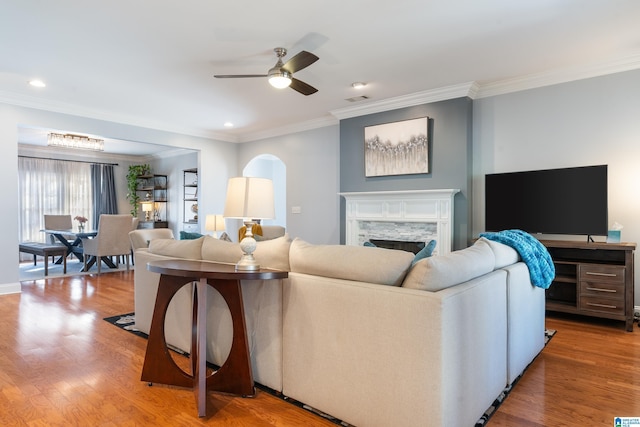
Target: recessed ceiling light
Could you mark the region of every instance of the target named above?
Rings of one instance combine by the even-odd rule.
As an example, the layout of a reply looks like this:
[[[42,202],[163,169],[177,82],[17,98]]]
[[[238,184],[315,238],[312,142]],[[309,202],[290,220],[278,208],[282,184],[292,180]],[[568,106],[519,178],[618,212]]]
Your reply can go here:
[[[233,123],[229,122],[225,122],[224,125],[224,127],[230,128],[234,126]]]
[[[31,86],[41,88],[46,87],[46,85],[42,80],[34,79],[35,80],[30,80],[29,83]]]
[[[365,87],[366,85],[366,83],[362,82],[353,82],[351,86],[356,89],[361,89]]]

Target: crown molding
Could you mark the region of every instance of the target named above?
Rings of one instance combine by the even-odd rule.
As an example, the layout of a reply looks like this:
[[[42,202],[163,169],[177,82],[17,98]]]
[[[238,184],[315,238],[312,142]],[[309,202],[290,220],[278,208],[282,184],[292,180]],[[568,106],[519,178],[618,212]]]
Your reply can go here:
[[[121,115],[59,102],[45,100],[35,97],[7,92],[0,92],[0,102],[21,107],[30,108],[112,122],[162,131],[234,143],[250,142],[339,124],[339,120],[424,104],[463,97],[478,99],[595,77],[638,69],[640,68],[640,52],[628,56],[603,62],[560,69],[490,82],[471,82],[423,91],[382,100],[363,103],[353,106],[329,111],[329,115],[299,123],[252,133],[231,134],[187,128],[173,125],[167,123]]]
[[[633,70],[640,68],[640,53],[638,53],[610,61],[591,64],[586,66],[572,67],[545,72],[516,77],[514,78],[480,84],[476,93],[474,99],[483,98],[559,84]]]
[[[382,112],[418,105],[462,97],[469,96],[475,85],[474,81],[461,84],[428,90],[378,101],[369,102],[365,104],[361,104],[357,106],[338,109],[330,111],[331,114],[341,120],[354,117]]]
[[[339,124],[339,121],[335,117],[329,116],[323,117],[289,125],[283,127],[271,129],[264,131],[244,134],[240,136],[237,142],[251,142],[263,139],[301,132],[315,129]]]
[[[133,155],[83,150],[44,146],[40,146],[18,142],[18,156],[31,156],[62,160],[73,160],[91,162],[111,162],[116,163],[120,161],[138,163],[146,160],[150,161],[156,158],[173,157],[193,152],[192,150],[177,148],[173,150],[167,150],[160,153],[140,155]]]
[[[145,119],[103,111],[55,101],[45,100],[32,96],[17,94],[5,91],[0,91],[0,103],[4,103],[20,107],[35,109],[81,117],[145,128],[167,132],[228,142],[238,142],[238,138],[227,134],[184,127],[169,125],[165,122]]]

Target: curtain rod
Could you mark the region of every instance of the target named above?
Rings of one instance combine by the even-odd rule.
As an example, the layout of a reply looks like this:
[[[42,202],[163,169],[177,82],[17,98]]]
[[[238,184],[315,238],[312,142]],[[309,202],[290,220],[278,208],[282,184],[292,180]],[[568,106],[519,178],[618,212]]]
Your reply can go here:
[[[50,160],[61,161],[70,162],[85,163],[102,165],[119,166],[119,164],[117,163],[107,163],[103,162],[87,161],[78,160],[58,159],[54,159],[42,157],[32,156],[18,155],[18,157],[27,158],[37,159]]]

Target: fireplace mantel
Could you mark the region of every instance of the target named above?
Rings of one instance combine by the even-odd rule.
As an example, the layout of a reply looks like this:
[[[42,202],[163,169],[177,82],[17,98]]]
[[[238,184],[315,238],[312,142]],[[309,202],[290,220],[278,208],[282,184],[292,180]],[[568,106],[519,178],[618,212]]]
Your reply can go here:
[[[346,245],[360,245],[371,238],[386,238],[391,240],[422,241],[436,239],[437,245],[434,253],[439,254],[449,253],[452,249],[454,198],[459,189],[440,189],[436,190],[415,190],[360,192],[349,192],[339,193],[346,200],[346,230],[345,241]]]

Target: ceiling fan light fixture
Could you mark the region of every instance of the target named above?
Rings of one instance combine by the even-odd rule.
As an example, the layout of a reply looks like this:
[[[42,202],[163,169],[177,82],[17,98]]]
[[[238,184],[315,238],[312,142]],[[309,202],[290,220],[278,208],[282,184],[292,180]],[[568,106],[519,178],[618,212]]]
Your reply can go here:
[[[291,78],[291,74],[285,70],[279,69],[275,70],[271,69],[268,75],[268,80],[271,85],[276,88],[281,89],[286,88],[290,86],[292,80]]]

